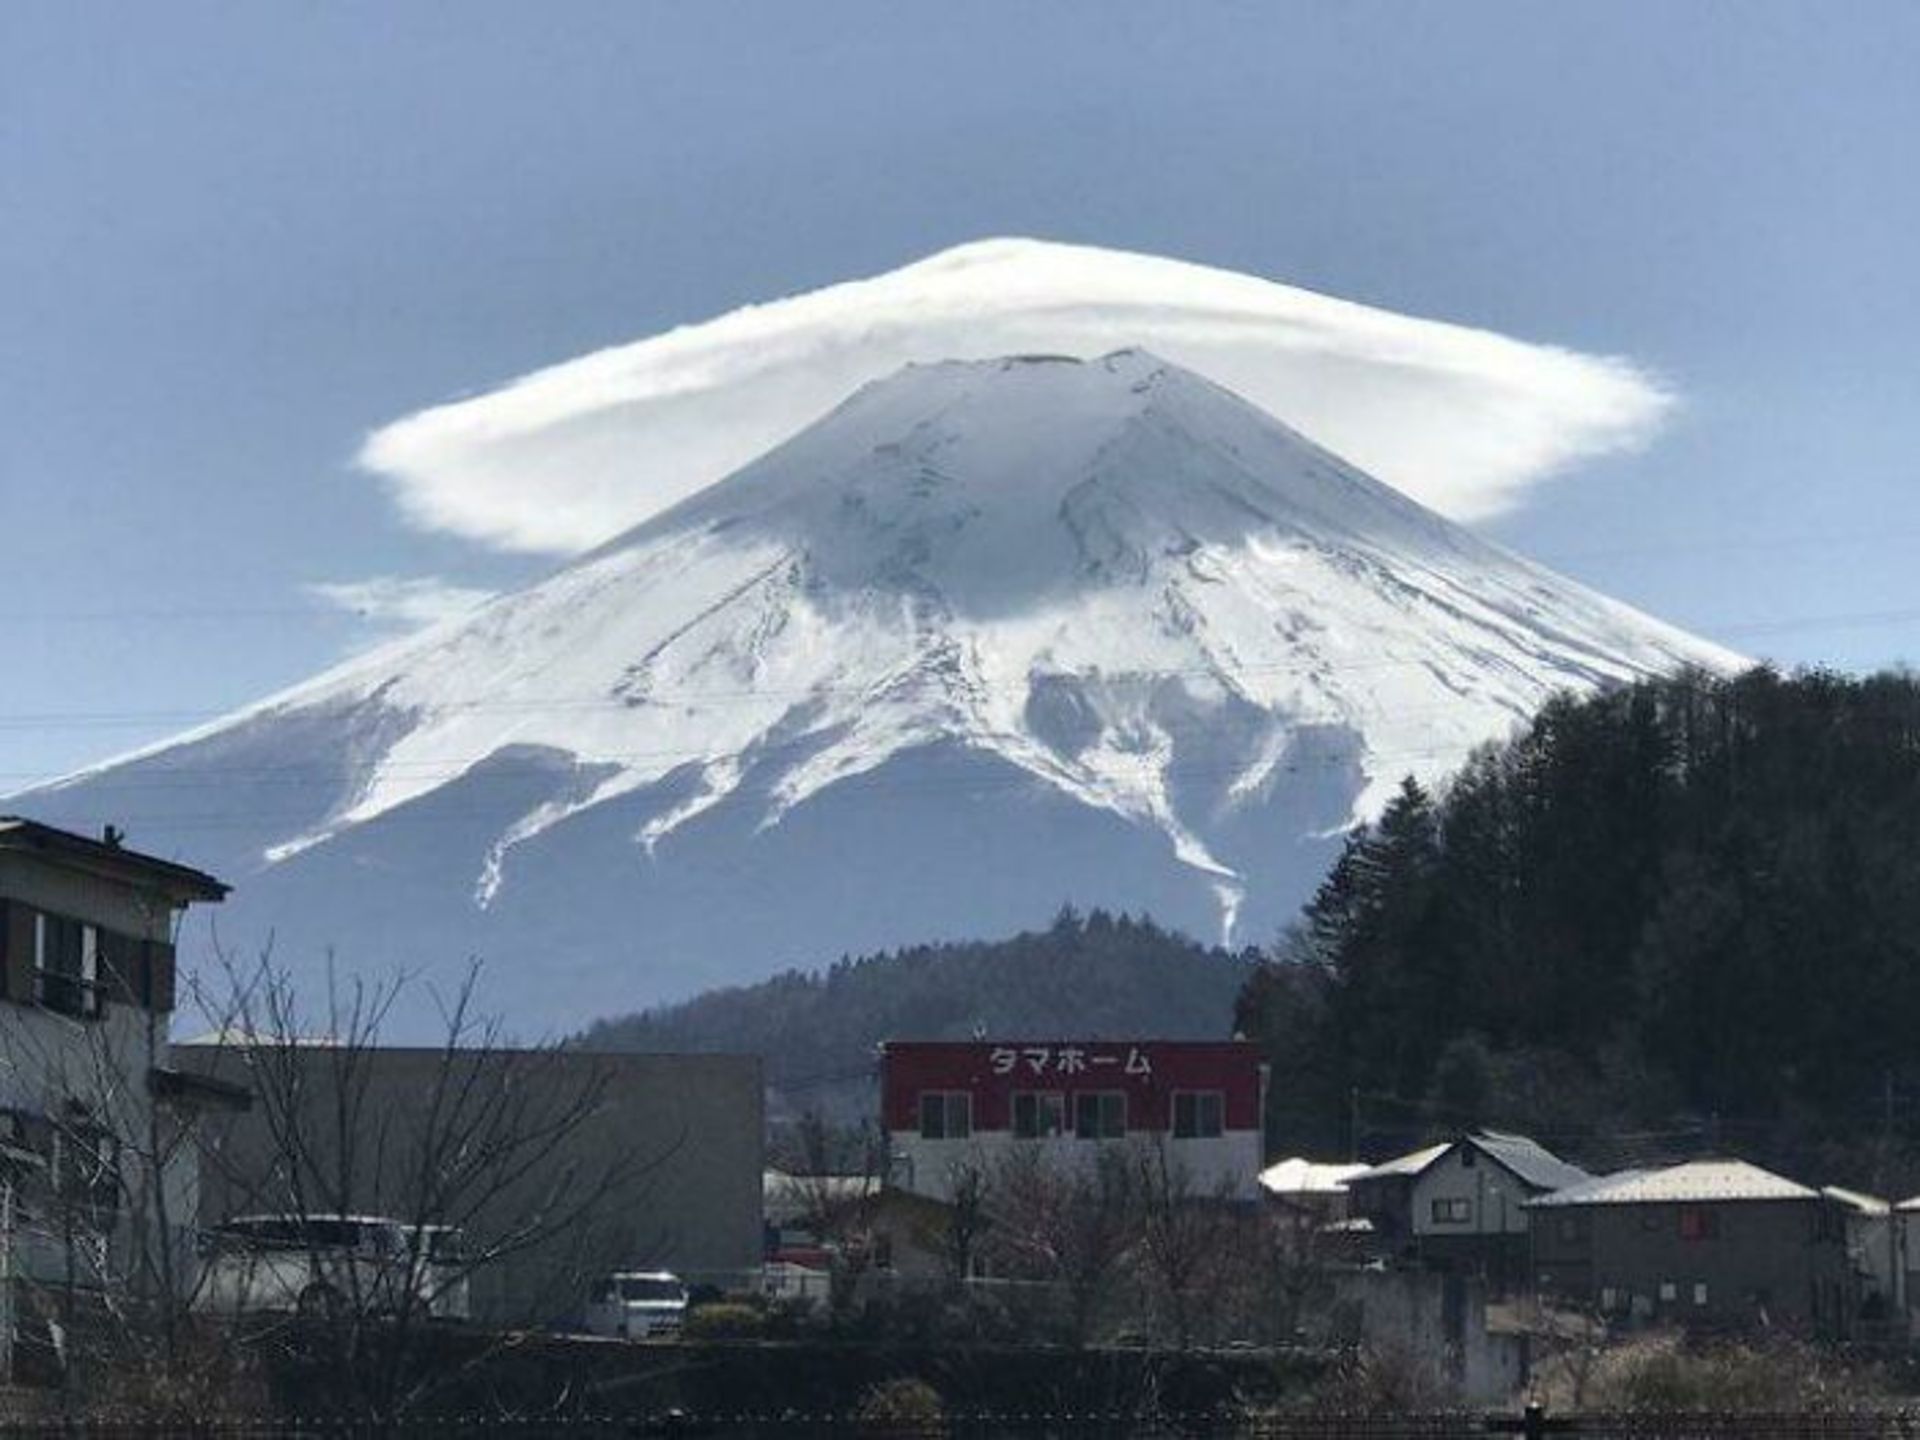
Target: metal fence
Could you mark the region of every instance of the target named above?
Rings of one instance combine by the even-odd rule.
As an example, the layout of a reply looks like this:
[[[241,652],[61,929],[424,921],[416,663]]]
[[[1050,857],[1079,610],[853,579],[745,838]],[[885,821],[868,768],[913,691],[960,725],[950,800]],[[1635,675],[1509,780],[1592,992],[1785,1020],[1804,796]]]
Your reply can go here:
[[[206,1422],[45,1420],[0,1422],[0,1440],[358,1440],[688,1440],[1463,1440],[1501,1434],[1529,1436],[1572,1435],[1598,1440],[1920,1440],[1919,1410],[1812,1413],[1652,1413],[1554,1416],[1535,1411],[1509,1414],[1277,1414],[1250,1416],[1191,1416],[1099,1414],[954,1415],[933,1419],[779,1414],[697,1416],[680,1413],[535,1419],[488,1416],[443,1417],[382,1424],[324,1418],[280,1418],[264,1421]]]

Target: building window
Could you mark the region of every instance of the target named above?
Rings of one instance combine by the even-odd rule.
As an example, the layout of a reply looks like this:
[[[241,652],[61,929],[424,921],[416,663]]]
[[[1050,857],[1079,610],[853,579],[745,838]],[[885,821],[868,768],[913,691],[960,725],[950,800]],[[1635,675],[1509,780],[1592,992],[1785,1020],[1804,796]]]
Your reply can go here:
[[[1088,1092],[1075,1095],[1075,1136],[1081,1139],[1113,1139],[1125,1137],[1127,1125],[1126,1095],[1121,1092]]]
[[[1678,1215],[1678,1227],[1680,1239],[1688,1241],[1702,1241],[1717,1237],[1719,1229],[1717,1211],[1694,1205],[1680,1208]]]
[[[1581,1237],[1580,1217],[1570,1214],[1562,1214],[1557,1221],[1557,1231],[1559,1239],[1566,1242],[1577,1242]]]
[[[1603,1312],[1612,1313],[1621,1308],[1621,1292],[1615,1287],[1607,1286],[1601,1288],[1600,1295],[1601,1308]]]
[[[121,1189],[117,1142],[109,1133],[90,1124],[79,1124],[56,1131],[53,1170],[53,1187],[64,1203],[86,1207],[97,1216],[113,1215],[118,1212]]]
[[[1662,1281],[1658,1288],[1658,1298],[1663,1303],[1673,1303],[1677,1298],[1677,1285],[1671,1281]]]
[[[1435,1198],[1430,1203],[1430,1215],[1432,1223],[1439,1225],[1446,1224],[1466,1224],[1472,1221],[1472,1200],[1466,1197],[1453,1198]]]
[[[1697,1307],[1705,1307],[1708,1303],[1708,1285],[1704,1282],[1696,1282],[1693,1287],[1693,1304]]]
[[[1476,1167],[1477,1161],[1477,1151],[1470,1145],[1461,1147],[1460,1156],[1460,1166],[1464,1169],[1472,1169]]]
[[[965,1092],[930,1091],[920,1094],[920,1136],[925,1139],[936,1140],[968,1138],[972,1133],[971,1096]]]
[[[1020,1139],[1037,1139],[1058,1137],[1065,1132],[1065,1104],[1063,1095],[1056,1092],[1015,1092],[1012,1098],[1012,1120],[1014,1137]]]
[[[1223,1129],[1224,1094],[1217,1091],[1176,1091],[1173,1095],[1173,1136],[1177,1139],[1220,1137]]]
[[[100,1014],[99,958],[99,931],[94,926],[62,916],[36,912],[34,950],[36,1000],[47,1009],[79,1018],[93,1018]]]

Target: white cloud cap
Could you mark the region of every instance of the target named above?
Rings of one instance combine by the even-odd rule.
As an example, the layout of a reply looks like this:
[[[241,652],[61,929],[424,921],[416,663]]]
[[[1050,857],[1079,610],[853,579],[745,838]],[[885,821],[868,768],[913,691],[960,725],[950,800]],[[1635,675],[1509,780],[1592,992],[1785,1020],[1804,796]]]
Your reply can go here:
[[[1644,442],[1672,402],[1662,388],[1633,364],[1361,306],[1240,274],[1157,257],[1005,238],[960,246],[888,274],[738,311],[541,370],[481,396],[427,409],[383,427],[367,440],[360,462],[388,480],[411,521],[513,550],[567,553],[590,547],[708,485],[808,424],[860,386],[913,362],[1044,352],[1090,357],[1137,345],[1210,377],[1409,495],[1455,519],[1480,519],[1512,506],[1527,487],[1574,461]]]

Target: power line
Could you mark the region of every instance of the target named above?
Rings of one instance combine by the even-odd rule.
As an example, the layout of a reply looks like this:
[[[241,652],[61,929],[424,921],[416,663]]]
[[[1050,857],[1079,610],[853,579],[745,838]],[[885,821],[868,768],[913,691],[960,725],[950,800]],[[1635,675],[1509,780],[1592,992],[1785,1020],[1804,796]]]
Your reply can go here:
[[[1920,544],[1920,530],[1869,530],[1748,537],[1697,537],[1623,545],[1529,551],[1522,557],[1535,563],[1550,566],[1589,560],[1672,554],[1797,551]],[[0,623],[92,623],[149,620],[167,622],[237,619],[333,618],[347,620],[372,618],[367,610],[317,600],[306,605],[267,605],[125,606],[66,609],[46,607],[0,610]]]

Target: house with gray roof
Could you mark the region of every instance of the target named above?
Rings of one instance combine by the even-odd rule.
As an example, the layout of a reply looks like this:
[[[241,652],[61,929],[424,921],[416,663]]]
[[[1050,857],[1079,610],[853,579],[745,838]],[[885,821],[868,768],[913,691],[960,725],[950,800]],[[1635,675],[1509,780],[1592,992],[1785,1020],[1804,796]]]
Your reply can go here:
[[[1403,1155],[1351,1176],[1347,1181],[1350,1214],[1370,1220],[1384,1254],[1435,1268],[1482,1275],[1498,1293],[1523,1282],[1527,1272],[1529,1200],[1593,1180],[1588,1172],[1567,1162],[1528,1137],[1495,1131],[1480,1131]]]
[[[1855,1332],[1863,1293],[1848,1252],[1848,1218],[1853,1206],[1744,1161],[1712,1158],[1659,1169],[1628,1171],[1540,1196],[1528,1201],[1535,1282],[1541,1292],[1624,1323],[1669,1324],[1702,1331],[1762,1329],[1839,1339]]]

